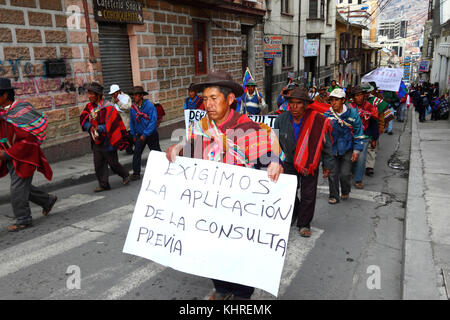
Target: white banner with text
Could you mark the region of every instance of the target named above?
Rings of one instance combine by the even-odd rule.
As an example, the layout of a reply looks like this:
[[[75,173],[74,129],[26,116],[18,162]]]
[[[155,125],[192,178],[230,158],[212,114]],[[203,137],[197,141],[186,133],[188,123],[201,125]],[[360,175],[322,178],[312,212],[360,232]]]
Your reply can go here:
[[[143,257],[180,271],[200,276],[256,287],[277,296],[288,243],[288,239],[297,187],[297,176],[282,174],[276,184],[269,179],[266,171],[258,170],[198,159],[178,157],[174,163],[170,163],[163,152],[151,151],[147,163],[151,164],[146,169],[124,247],[123,252]]]

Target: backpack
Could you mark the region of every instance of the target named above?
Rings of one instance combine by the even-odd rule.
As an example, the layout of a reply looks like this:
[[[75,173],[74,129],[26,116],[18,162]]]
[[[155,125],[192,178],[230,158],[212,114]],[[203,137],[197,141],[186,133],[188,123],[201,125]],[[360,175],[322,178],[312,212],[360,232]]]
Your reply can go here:
[[[5,116],[5,120],[13,125],[30,133],[36,137],[38,143],[41,144],[43,143],[46,137],[47,133],[47,120],[46,116],[38,112],[29,102],[25,101],[15,101],[8,110]]]

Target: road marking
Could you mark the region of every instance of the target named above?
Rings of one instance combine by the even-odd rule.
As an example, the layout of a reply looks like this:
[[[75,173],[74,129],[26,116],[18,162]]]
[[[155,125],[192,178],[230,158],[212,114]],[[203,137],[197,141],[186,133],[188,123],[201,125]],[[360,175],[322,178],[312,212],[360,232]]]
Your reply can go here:
[[[386,204],[388,198],[389,197],[379,192],[375,192],[375,191],[352,189],[351,193],[350,194],[350,199],[358,199],[360,200],[373,202],[382,204]],[[323,194],[329,195],[329,186],[321,185],[322,186],[318,186],[318,191]]]
[[[62,199],[58,199],[53,208],[50,214],[54,214],[60,212],[66,211],[71,208],[77,207],[83,205],[106,198],[103,196],[94,195],[86,194],[74,194],[67,198]],[[33,216],[37,216],[41,215],[42,209],[41,207],[33,207],[32,212]]]
[[[131,274],[121,279],[119,283],[109,289],[103,294],[96,298],[100,300],[116,300],[122,298],[130,292],[144,283],[148,281],[155,276],[166,269],[166,267],[149,261],[145,265],[131,273]]]
[[[311,228],[312,234],[310,238],[304,238],[300,236],[297,227],[292,227],[290,233],[287,252],[281,279],[278,297],[283,296],[287,289],[298,272],[310,251],[312,250],[316,242],[325,230],[315,228]],[[272,300],[277,298],[269,293],[257,288],[251,298],[255,300]]]
[[[301,266],[309,253],[315,245],[316,240],[320,237],[324,230],[315,228],[311,228],[312,234],[310,238],[304,238],[299,235],[298,227],[291,227],[289,236],[287,252],[281,277],[278,298],[284,294],[301,267]],[[259,289],[255,289],[255,291],[251,298],[253,300],[272,300],[277,298],[266,291]],[[203,298],[207,301],[209,295]]]
[[[62,199],[58,199],[49,215],[53,215],[57,213],[66,211],[72,208],[74,208],[100,200],[106,197],[102,196],[85,194],[76,194],[66,198]],[[31,208],[31,213],[34,221],[44,218],[42,215],[42,207],[35,205],[30,202]],[[15,220],[14,216],[12,211],[3,217],[8,218],[0,222],[0,228],[5,229],[8,224],[13,222],[10,220]]]
[[[0,265],[0,278],[43,261],[94,240],[104,235],[104,233],[112,232],[125,222],[129,223],[134,209],[134,204],[129,204],[98,216],[72,224],[68,226],[50,233],[30,240],[9,248],[0,252],[3,261]]]

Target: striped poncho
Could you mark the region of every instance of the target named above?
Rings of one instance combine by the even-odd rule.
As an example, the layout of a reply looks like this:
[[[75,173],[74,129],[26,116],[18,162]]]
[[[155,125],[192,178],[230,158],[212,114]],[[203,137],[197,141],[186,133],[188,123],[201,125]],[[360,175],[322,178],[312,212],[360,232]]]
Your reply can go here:
[[[211,120],[206,116],[199,121],[193,123],[189,128],[189,139],[195,143],[200,140],[202,145],[201,154],[194,152],[194,157],[209,160],[216,161],[239,166],[253,167],[261,157],[269,155],[270,162],[277,162],[284,161],[284,154],[281,149],[277,138],[274,132],[266,125],[254,122],[245,115],[238,113],[231,109],[227,119],[222,125],[217,126],[215,121]]]
[[[3,116],[5,120],[13,125],[18,128],[22,129],[36,137],[38,143],[41,144],[43,143],[46,137],[47,131],[47,121],[46,117],[34,109],[34,107],[27,101],[20,100],[15,102],[14,102],[8,110]]]
[[[127,136],[127,131],[119,113],[112,104],[107,101],[102,101],[97,105],[92,103],[88,103],[80,115],[80,124],[82,128],[87,120],[95,127],[99,125],[106,125],[106,133],[100,133],[96,139],[92,138],[95,144],[102,144],[107,137],[112,146],[120,150],[123,150],[127,148],[129,144],[126,138]]]

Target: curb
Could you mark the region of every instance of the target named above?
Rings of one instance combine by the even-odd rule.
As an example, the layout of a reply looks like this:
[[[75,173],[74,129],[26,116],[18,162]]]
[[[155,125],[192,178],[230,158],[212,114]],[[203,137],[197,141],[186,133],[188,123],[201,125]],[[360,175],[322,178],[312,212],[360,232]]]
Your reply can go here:
[[[437,285],[437,278],[433,255],[432,243],[430,237],[430,229],[427,219],[427,209],[424,195],[423,164],[417,120],[417,116],[415,110],[411,110],[412,124],[412,129],[410,163],[404,231],[402,298],[404,300],[439,300],[440,296]]]

